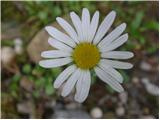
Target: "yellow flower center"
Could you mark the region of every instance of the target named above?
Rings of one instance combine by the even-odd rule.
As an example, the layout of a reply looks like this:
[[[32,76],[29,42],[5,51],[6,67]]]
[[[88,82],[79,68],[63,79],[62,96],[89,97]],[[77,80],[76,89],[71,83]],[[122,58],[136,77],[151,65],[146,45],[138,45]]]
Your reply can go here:
[[[73,56],[72,56],[74,60],[74,61],[79,68],[84,69],[88,69],[92,68],[98,63],[100,59],[100,55],[99,50],[96,46],[90,43],[84,42],[86,43],[81,43],[78,45],[76,47],[73,52]]]

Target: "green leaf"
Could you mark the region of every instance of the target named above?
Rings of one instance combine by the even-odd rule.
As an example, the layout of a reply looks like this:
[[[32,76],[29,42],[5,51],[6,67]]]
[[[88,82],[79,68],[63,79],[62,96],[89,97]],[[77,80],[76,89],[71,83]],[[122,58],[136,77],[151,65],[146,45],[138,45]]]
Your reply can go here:
[[[150,30],[157,30],[158,32],[159,28],[159,23],[155,21],[151,20],[153,21],[146,22],[145,27]]]
[[[93,71],[91,71],[91,77],[92,75],[91,84],[94,85],[92,84],[96,83],[97,78],[95,72]]]
[[[32,91],[34,92],[32,93],[34,97],[38,98],[39,96],[40,98],[40,94],[38,90],[34,90],[36,91]]]
[[[33,69],[35,72],[44,73],[45,71],[45,69],[38,65],[36,65],[37,66]]]
[[[131,29],[131,36],[133,36],[138,39],[140,35],[141,35],[139,31],[135,29]]]
[[[35,67],[34,68],[32,71],[32,75],[39,76],[37,77],[41,76],[42,76],[42,75],[45,71],[45,69],[41,67],[38,65]]]
[[[28,80],[34,81],[35,79],[35,77],[31,75],[29,75],[28,78]]]
[[[106,85],[106,88],[109,92],[110,93],[112,94],[115,93],[114,89],[108,85]]]
[[[53,74],[49,76],[53,76],[55,78],[61,73],[62,69],[63,68],[58,67],[56,68],[51,69],[51,74]],[[53,79],[53,78],[52,77],[52,79]]]
[[[20,74],[16,74],[12,77],[12,81],[15,82],[19,82],[20,78],[21,80],[21,75]]]
[[[2,40],[1,43],[2,46],[9,46],[13,47],[14,45],[14,44],[13,40]]]
[[[45,93],[48,95],[52,95],[55,91],[52,84],[47,84],[46,88],[45,89]]]
[[[10,86],[10,90],[13,91],[17,91],[18,90],[18,86],[17,83],[12,83]]]
[[[153,47],[148,47],[147,50],[148,53],[150,54],[154,53],[159,49],[155,46],[151,46]]]
[[[16,91],[11,91],[11,95],[16,98],[18,98],[18,95]]]
[[[47,19],[47,15],[48,16],[46,12],[41,11],[41,12],[38,13],[38,17],[42,20],[43,20]]]
[[[143,11],[139,11],[138,13],[137,11],[135,18],[134,18],[132,23],[131,24],[132,29],[137,30],[142,22],[142,20],[144,16],[144,12]]]
[[[123,70],[119,70],[120,74],[123,76],[124,82],[124,83],[128,82],[130,78],[129,78],[128,74],[124,71]]]
[[[41,79],[37,79],[36,78],[35,83],[36,88],[40,88],[45,86],[45,78],[39,78]]]
[[[61,15],[61,11],[62,12],[59,6],[54,6],[53,9],[53,13],[56,18],[58,16]]]
[[[22,69],[22,70],[25,74],[29,74],[30,73],[32,69],[30,64],[25,64]]]
[[[139,39],[140,42],[143,46],[146,42],[146,41],[144,37],[142,36],[140,36]]]

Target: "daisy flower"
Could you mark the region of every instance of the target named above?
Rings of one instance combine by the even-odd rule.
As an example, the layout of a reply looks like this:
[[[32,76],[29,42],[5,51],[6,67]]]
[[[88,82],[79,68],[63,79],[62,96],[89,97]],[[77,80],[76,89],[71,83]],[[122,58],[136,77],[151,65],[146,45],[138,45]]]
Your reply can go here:
[[[47,58],[49,59],[39,61],[40,66],[46,68],[50,68],[57,67],[69,64],[69,65],[56,79],[54,83],[54,88],[59,88],[63,83],[64,85],[61,94],[64,97],[70,94],[74,87],[76,88],[75,96],[75,100],[79,102],[83,102],[88,96],[91,83],[91,74],[90,70],[93,69],[97,76],[104,82],[111,86],[115,91],[120,92],[124,91],[123,87],[119,84],[123,82],[123,76],[115,69],[130,69],[133,65],[127,62],[123,62],[114,60],[112,59],[122,59],[120,60],[132,58],[134,53],[126,51],[113,51],[117,48],[126,42],[128,38],[128,33],[121,35],[126,28],[126,24],[124,23],[121,24],[112,31],[113,32],[108,33],[108,31],[114,21],[116,15],[115,11],[111,11],[104,19],[98,28],[99,18],[99,13],[100,12],[96,11],[91,20],[89,10],[83,7],[81,20],[78,15],[74,12],[70,12],[70,16],[74,27],[71,26],[67,21],[62,18],[58,17],[56,19],[60,26],[64,29],[67,34],[64,33],[52,26],[44,27],[50,36],[47,42],[57,50],[51,50],[42,52],[41,55],[43,58]]]

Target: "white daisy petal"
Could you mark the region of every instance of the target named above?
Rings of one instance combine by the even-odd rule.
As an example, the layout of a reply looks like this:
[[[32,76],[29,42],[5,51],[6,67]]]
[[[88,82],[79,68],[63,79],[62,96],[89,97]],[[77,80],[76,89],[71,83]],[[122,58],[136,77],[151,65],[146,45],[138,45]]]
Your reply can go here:
[[[103,59],[100,61],[102,61],[110,66],[114,68],[121,69],[131,69],[133,66],[131,63],[118,61],[114,60],[111,60]]]
[[[106,58],[117,59],[128,59],[133,57],[135,55],[131,52],[125,51],[110,51],[108,52],[103,52],[101,55],[102,58]]]
[[[65,34],[61,32],[55,28],[51,26],[47,26],[46,28],[45,26],[46,31],[53,37],[62,42],[72,47],[75,47],[76,44],[75,43],[70,37]]]
[[[56,79],[54,83],[54,88],[58,88],[64,83],[66,79],[68,79],[69,76],[76,70],[76,66],[74,65],[70,65],[72,66],[67,67]]]
[[[70,36],[76,43],[79,43],[77,34],[70,24],[65,20],[59,17],[56,18],[57,21],[60,25]]]
[[[65,44],[61,42],[60,42],[57,40],[50,37],[48,40],[48,43],[53,47],[63,51],[72,52],[74,50],[72,48]]]
[[[101,52],[109,51],[113,50],[117,48],[126,42],[128,38],[128,34],[125,34],[121,36],[108,45],[104,46],[106,45],[99,47],[99,48]]]
[[[78,90],[79,93],[80,92],[81,86],[81,84],[86,72],[84,70],[80,69],[81,74],[76,84],[76,94]]]
[[[78,79],[77,83],[76,84],[76,88],[75,101],[78,96],[76,95],[79,95],[82,85],[83,80],[86,74],[86,72],[84,70],[80,69],[81,74],[79,78]]]
[[[90,14],[88,10],[89,9],[83,8],[82,15],[82,25],[83,39],[81,40],[85,41],[89,41],[88,38],[89,34],[90,22]]]
[[[116,70],[110,66],[105,63],[106,62],[101,61],[99,64],[99,67],[104,70],[104,71],[110,75],[116,80],[120,83],[124,82],[123,81],[123,78],[121,74]]]
[[[89,70],[88,70],[84,72],[82,78],[83,79],[79,79],[76,86],[77,90],[75,96],[75,100],[81,103],[86,99],[89,93],[89,91],[91,83],[91,76]]]
[[[94,44],[97,44],[102,38],[104,36],[111,26],[116,16],[116,12],[114,11],[113,11],[108,14],[100,25],[97,32],[95,37],[93,41]]]
[[[52,59],[45,60],[41,60],[39,63],[39,65],[45,68],[50,68],[62,66],[67,64],[73,61],[72,60],[70,57],[65,57],[67,58]]]
[[[76,30],[78,34],[78,39],[80,42],[83,38],[82,27],[81,25],[82,25],[81,21],[79,17],[75,12],[71,12],[70,15],[72,22],[75,27]]]
[[[91,82],[91,76],[89,71],[87,71],[86,76],[83,80],[85,84],[80,94],[80,98],[78,100],[79,102],[83,102],[87,97],[89,93]]]
[[[126,27],[126,23],[123,23],[117,27],[103,39],[98,45],[99,47],[106,46],[108,45],[122,34]]]
[[[64,97],[66,96],[71,92],[75,85],[81,74],[80,69],[77,69],[70,77],[65,84],[62,91],[61,95]]]
[[[94,37],[98,26],[99,18],[99,11],[98,12],[97,10],[93,16],[90,27],[89,35],[88,38],[89,42],[93,42],[92,41]]]
[[[95,67],[94,69],[98,77],[103,81],[112,87],[112,88],[118,92],[123,92],[124,91],[123,87],[116,81],[111,79],[113,78],[104,71],[98,67]]]
[[[48,50],[50,51],[45,51],[41,53],[41,56],[45,58],[56,58],[63,57],[67,57],[71,56],[71,53],[65,51],[57,50]]]

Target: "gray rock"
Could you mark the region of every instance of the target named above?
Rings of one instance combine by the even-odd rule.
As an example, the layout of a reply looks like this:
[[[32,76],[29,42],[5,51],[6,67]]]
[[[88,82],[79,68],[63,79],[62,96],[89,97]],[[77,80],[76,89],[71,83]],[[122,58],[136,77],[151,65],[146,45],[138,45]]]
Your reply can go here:
[[[46,102],[45,105],[47,107],[52,107],[52,108],[56,106],[56,100],[54,99],[51,100],[53,101]]]
[[[139,82],[139,78],[138,77],[134,77],[133,76],[132,81],[134,84],[138,84]]]
[[[150,71],[152,68],[152,66],[148,63],[144,61],[142,61],[140,65],[140,68],[145,71]]]
[[[65,104],[66,109],[71,110],[76,109],[81,107],[81,105],[82,104],[73,102],[71,103],[70,103],[66,105]]]
[[[21,55],[23,52],[23,45],[22,47],[23,43],[23,42],[21,38],[18,38],[14,39],[14,49],[16,53],[16,54]]]
[[[151,115],[147,115],[145,116],[141,116],[140,119],[155,119],[155,117]]]
[[[124,107],[120,106],[121,107],[116,108],[116,115],[119,116],[123,116],[125,114],[125,110]]]
[[[78,109],[74,110],[56,110],[52,117],[50,118],[57,119],[90,119],[90,117],[88,113],[82,110]]]
[[[112,95],[111,100],[113,103],[117,103],[118,100],[117,97],[113,96]]]
[[[30,80],[27,80],[29,79],[25,76],[21,78],[23,79],[20,80],[20,86],[29,92],[32,92],[34,88],[34,82]]]
[[[137,101],[133,99],[133,100],[130,101],[129,108],[130,110],[127,112],[131,115],[133,115],[138,116],[142,114],[142,111],[140,110],[140,106],[137,102]]]
[[[40,57],[42,51],[51,50],[55,49],[49,45],[48,42],[49,35],[45,30],[45,28],[44,28],[38,32],[31,41],[27,47],[27,51],[31,60],[36,63],[40,62],[38,61],[42,59],[41,55]],[[64,30],[55,22],[52,24],[50,25],[53,26],[62,32],[64,32]]]
[[[107,112],[103,115],[103,119],[117,119],[115,117],[117,116],[112,112]]]
[[[126,104],[128,99],[128,93],[127,92],[123,92],[119,94],[120,101],[124,104]]]
[[[48,43],[48,38],[49,36],[45,30],[44,29],[39,32],[38,33],[31,41],[27,48],[27,51],[31,60],[36,63],[40,62],[38,61],[42,59],[40,55],[41,55],[41,52],[46,50],[51,49],[51,45],[50,47]]]
[[[92,118],[97,118],[95,119],[102,118],[103,114],[103,111],[98,107],[96,107],[92,109],[90,113]]]
[[[60,110],[56,111],[52,117],[52,118],[57,119],[63,119],[70,118],[70,116],[68,112],[64,110]]]
[[[19,103],[17,105],[17,111],[20,113],[30,114],[32,111],[32,104],[30,102],[26,101],[25,102]]]
[[[149,82],[151,81],[147,78],[142,78],[142,81],[145,86],[146,89],[148,93],[152,95],[157,96],[159,95],[159,87]]]
[[[14,60],[15,62],[15,57],[16,55],[14,49],[10,47],[2,47],[1,52],[1,61],[3,66],[6,67],[4,66],[8,66],[12,64],[13,64]]]

